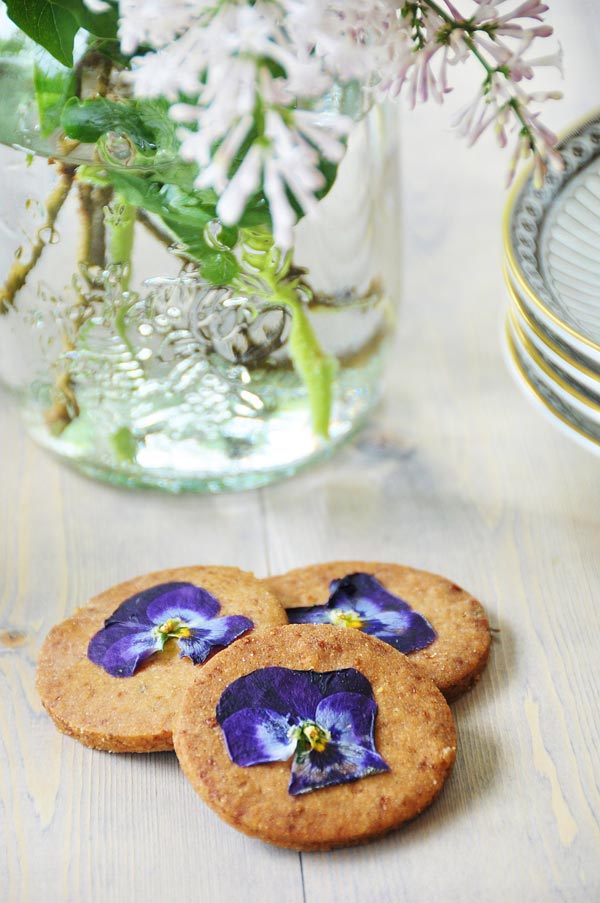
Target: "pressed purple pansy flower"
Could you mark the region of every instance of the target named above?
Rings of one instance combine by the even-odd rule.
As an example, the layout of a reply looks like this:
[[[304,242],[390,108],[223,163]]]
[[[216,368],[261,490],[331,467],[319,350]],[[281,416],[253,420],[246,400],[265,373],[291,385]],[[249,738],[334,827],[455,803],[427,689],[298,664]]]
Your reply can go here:
[[[375,749],[373,734],[377,708],[369,681],[354,668],[328,672],[301,671],[278,667],[269,667],[252,672],[229,685],[223,693],[217,706],[217,719],[223,730],[229,755],[235,764],[245,766],[287,760],[293,756],[291,779],[287,790],[292,796],[329,786],[348,782],[391,769]]]
[[[88,647],[88,658],[115,677],[128,677],[133,675],[138,665],[152,655],[163,650],[168,640],[175,639],[183,657],[189,657],[194,664],[203,663],[213,649],[225,647],[254,626],[250,619],[239,615],[217,617],[221,606],[217,599],[204,589],[189,583],[175,582],[155,586],[139,593],[122,603],[105,622],[105,626],[92,637]]]
[[[291,623],[327,623],[343,627],[355,628],[380,639],[405,654],[419,650],[431,644],[438,636],[427,620],[402,599],[386,590],[376,578],[366,573],[355,573],[330,583],[331,596],[326,604],[305,608],[294,608],[285,610]]]

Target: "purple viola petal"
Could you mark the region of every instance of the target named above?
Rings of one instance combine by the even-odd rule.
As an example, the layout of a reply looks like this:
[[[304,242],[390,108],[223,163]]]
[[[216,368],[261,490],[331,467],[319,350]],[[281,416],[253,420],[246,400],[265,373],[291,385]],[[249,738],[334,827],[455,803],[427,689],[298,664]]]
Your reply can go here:
[[[331,612],[338,610],[355,612],[364,620],[372,620],[390,611],[407,612],[411,610],[406,602],[390,593],[373,577],[367,574],[358,573],[330,582],[331,594],[327,602],[323,605],[287,610],[288,620],[298,623],[333,623]]]
[[[364,612],[364,616],[368,618],[374,617],[378,614],[389,610],[402,611],[407,611],[411,610],[410,606],[402,599],[386,590],[380,582],[370,574],[362,573],[349,574],[340,580],[332,582],[335,587],[327,604],[332,608],[339,609],[350,609],[360,612]]]
[[[416,615],[419,619],[421,617],[418,613],[404,612],[399,613],[395,612],[383,613],[379,616],[371,619],[365,619],[360,629],[364,632],[378,637],[383,640],[388,641],[402,636],[412,628],[414,619],[411,615]]]
[[[123,637],[133,635],[142,632],[139,626],[129,624],[127,625],[116,624],[100,629],[90,640],[88,646],[87,655],[90,660],[96,664],[101,664],[108,649]]]
[[[180,653],[180,658],[188,657],[194,665],[201,664],[206,660],[215,647],[210,641],[200,636],[196,636],[193,634],[188,637],[178,637],[177,642]]]
[[[230,758],[238,765],[249,766],[265,762],[286,760],[295,752],[288,792],[295,795],[324,787],[356,780],[372,774],[389,770],[389,766],[375,750],[373,733],[377,708],[369,681],[356,669],[343,669],[331,672],[297,671],[276,666],[257,670],[236,680],[225,689],[217,706],[217,719],[223,730]],[[277,708],[266,703],[269,699]]]
[[[232,682],[224,691],[217,706],[217,719],[220,724],[234,712],[248,708],[268,709],[285,716],[290,714],[308,718],[312,716],[321,697],[317,687],[312,684],[309,678],[310,672],[297,671],[274,666],[256,670]]]
[[[99,631],[91,640],[88,647],[88,657],[114,677],[128,677],[132,675],[140,663],[162,648],[163,640],[148,630],[133,629],[130,625],[120,625],[116,624]]]
[[[191,627],[189,637],[181,636],[177,638],[178,645],[181,652],[181,657],[189,657],[195,665],[204,662],[213,649],[227,646],[243,634],[254,627],[254,623],[249,619],[243,616],[233,615],[206,621],[201,628]]]
[[[377,706],[374,700],[361,694],[351,693],[337,693],[322,700],[318,705],[315,715],[315,721],[330,733],[332,742],[363,746],[375,750],[373,735]]]
[[[203,662],[214,648],[225,646],[254,626],[252,621],[242,616],[214,617],[220,609],[220,603],[207,591],[190,583],[180,582],[161,584],[143,591],[124,601],[105,622],[105,626],[91,641],[88,648],[88,657],[115,676],[131,676],[140,662],[156,651],[161,651],[168,640],[175,639],[178,643],[182,657],[189,657],[196,664]]]
[[[349,597],[361,597],[359,596],[371,597],[380,589],[387,592],[381,583],[371,574],[364,572],[356,572],[331,581],[329,585],[330,597],[340,592],[344,593]]]
[[[391,631],[385,623],[379,625],[375,622],[365,626],[362,631],[375,636],[391,645],[404,655],[427,647],[436,639],[437,635],[434,629],[424,617],[417,612],[411,611],[408,618],[408,625],[401,631]]]
[[[296,757],[292,764],[292,773],[288,791],[291,795],[298,795],[326,787],[354,781],[378,773],[390,771],[389,767],[380,755],[371,749],[367,749],[359,745],[330,743],[324,752],[320,753],[312,750],[303,757]]]
[[[221,607],[219,601],[207,591],[200,587],[187,583],[165,585],[165,592],[154,597],[147,606],[147,615],[152,623],[159,625],[170,619],[180,619],[193,626],[203,626],[204,622],[217,616]]]
[[[318,704],[324,696],[339,692],[354,692],[372,696],[371,685],[366,678],[355,669],[342,669],[330,672],[301,671],[273,666],[255,671],[236,680],[224,690],[217,707],[217,718],[220,724],[234,712],[246,708],[267,708],[284,715],[292,715],[302,718],[313,718]]]
[[[208,620],[198,627],[191,628],[192,635],[205,639],[215,645],[226,646],[243,634],[254,627],[253,621],[246,617],[241,615],[230,615]]]
[[[371,575],[363,573],[356,573],[330,582],[331,596],[325,605],[308,608],[287,610],[288,619],[294,623],[336,623],[334,612],[354,612],[362,622],[358,628],[363,632],[375,636],[405,654],[427,647],[437,638],[436,632],[426,619],[402,599],[386,590],[378,580]]]
[[[330,614],[331,610],[329,604],[302,608],[290,608],[286,609],[286,614],[290,623],[312,623],[316,624],[327,623],[331,623],[331,619]]]
[[[365,573],[354,573],[332,583],[333,592],[329,602],[332,608],[341,609],[349,608],[357,612],[364,624],[361,628],[364,632],[379,638],[405,654],[424,648],[433,642],[437,635],[427,620],[404,600],[389,591],[373,576]]]
[[[247,766],[276,761],[285,761],[291,757],[296,747],[296,739],[290,736],[290,723],[284,715],[268,709],[253,709],[241,709],[229,716],[221,725],[224,733],[227,749],[231,759],[236,765]]]
[[[398,597],[387,594],[385,607],[380,603],[384,600],[372,600],[362,597],[351,600],[345,601],[343,597],[331,597],[331,611],[349,609],[357,613],[361,620],[367,622],[377,621],[394,623],[395,629],[401,629],[407,625],[407,618],[412,610],[409,605]]]
[[[368,611],[370,605],[362,604],[357,614],[365,624],[377,624],[382,631],[387,631],[391,633],[403,632],[410,624],[411,609],[407,606],[406,608],[390,609],[383,611],[377,609],[373,606],[371,611]]]
[[[321,698],[338,693],[358,693],[369,697],[373,696],[371,685],[367,678],[358,670],[350,668],[324,672],[307,672],[310,676],[311,681],[318,687]]]
[[[105,626],[109,626],[115,623],[138,625],[153,623],[148,616],[147,612],[148,606],[157,598],[178,591],[183,588],[192,585],[181,582],[172,582],[151,587],[136,594],[121,603],[115,611],[105,622]]]

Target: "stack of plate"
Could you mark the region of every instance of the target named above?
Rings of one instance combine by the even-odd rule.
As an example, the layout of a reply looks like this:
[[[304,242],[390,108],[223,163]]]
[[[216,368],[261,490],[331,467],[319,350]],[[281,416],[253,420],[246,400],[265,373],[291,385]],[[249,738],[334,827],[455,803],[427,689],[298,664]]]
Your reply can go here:
[[[566,167],[562,173],[550,173],[541,189],[535,190],[531,175],[518,187],[508,206],[504,232],[505,250],[505,275],[509,299],[506,327],[506,341],[512,368],[518,379],[553,421],[581,444],[600,455],[600,114],[570,133],[560,146]]]

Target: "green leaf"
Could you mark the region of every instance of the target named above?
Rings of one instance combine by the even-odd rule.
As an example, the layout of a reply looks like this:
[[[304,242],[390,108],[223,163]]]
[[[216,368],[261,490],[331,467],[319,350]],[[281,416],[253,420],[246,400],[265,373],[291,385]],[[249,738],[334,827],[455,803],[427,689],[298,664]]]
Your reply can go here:
[[[53,4],[62,8],[71,13],[78,23],[79,27],[83,28],[95,36],[100,38],[116,40],[118,28],[118,3],[110,2],[110,9],[101,13],[94,13],[88,8],[83,0],[50,0]]]
[[[153,133],[155,146],[165,155],[169,154],[176,158],[180,146],[176,135],[177,126],[169,114],[170,106],[168,101],[161,99],[137,100],[135,109],[148,130]],[[197,168],[191,164],[178,161],[180,169],[179,178],[173,181],[181,185],[184,175],[188,177],[191,172],[192,182],[197,173]]]
[[[206,255],[202,261],[200,271],[201,276],[216,285],[229,285],[237,273],[239,268],[235,256],[230,252],[224,251]]]
[[[240,268],[235,255],[228,250],[216,250],[205,241],[204,228],[212,221],[217,219],[216,208],[216,198],[213,192],[184,192],[176,186],[159,181],[159,173],[151,172],[143,175],[116,169],[102,170],[100,174],[92,168],[80,169],[79,177],[98,183],[111,184],[127,204],[140,208],[159,217],[186,255],[200,265],[201,275],[215,285],[229,285]]]
[[[36,62],[34,66],[34,84],[42,137],[46,137],[51,134],[60,126],[62,110],[67,100],[72,97],[76,89],[76,77],[74,71],[64,68],[48,71]]]
[[[156,149],[155,134],[140,114],[135,104],[129,105],[114,102],[102,97],[81,101],[73,96],[65,105],[61,118],[62,126],[67,136],[85,143],[95,143],[105,134],[112,131],[127,135],[136,147],[143,151],[151,151]]]
[[[325,185],[316,193],[316,197],[320,200],[326,196],[332,187],[337,176],[338,164],[321,157],[319,165],[319,168],[325,179]]]
[[[250,199],[238,224],[239,228],[255,228],[261,226],[267,226],[270,230],[272,227],[272,220],[268,203],[264,194],[260,192]]]
[[[73,67],[73,46],[76,33],[82,27],[98,38],[116,40],[118,24],[118,5],[112,1],[108,11],[96,14],[90,11],[83,0],[3,0],[10,18],[19,28],[33,40],[48,51],[54,58],[67,67]]]
[[[179,203],[180,192],[174,187],[155,180],[151,175],[144,176],[120,170],[107,169],[103,171],[104,178],[116,188],[130,204],[144,209],[159,216],[185,231],[189,229],[202,232],[207,223],[216,218],[216,213],[214,205],[203,206],[199,198],[193,205],[190,198],[185,206]]]
[[[62,64],[68,67],[73,66],[73,45],[75,36],[80,26],[78,21],[71,11],[49,0],[4,0],[9,17],[20,29],[32,39],[43,47]]]
[[[221,226],[218,236],[219,242],[230,248],[234,248],[238,242],[239,236],[239,229],[234,226],[231,227]]]

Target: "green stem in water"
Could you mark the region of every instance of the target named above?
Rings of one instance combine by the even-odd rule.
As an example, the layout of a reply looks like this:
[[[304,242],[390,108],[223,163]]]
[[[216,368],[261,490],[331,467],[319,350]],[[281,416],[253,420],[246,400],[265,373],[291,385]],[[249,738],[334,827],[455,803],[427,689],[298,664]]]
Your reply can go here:
[[[337,361],[322,351],[303,305],[294,293],[286,294],[277,293],[275,297],[279,303],[285,304],[292,313],[291,329],[288,342],[289,352],[295,368],[302,380],[308,393],[314,431],[324,438],[328,438],[331,413],[333,380],[337,369]]]
[[[131,258],[134,241],[134,236],[137,208],[127,203],[121,196],[117,195],[113,201],[114,213],[110,222],[110,262],[123,266],[122,285],[123,292],[128,289],[131,276]]]
[[[112,211],[108,220],[110,232],[109,259],[112,264],[122,266],[121,285],[121,293],[126,293],[128,289],[132,271],[132,264],[131,259],[134,242],[135,228],[138,212],[137,207],[128,203],[121,195],[115,194],[112,206]],[[127,334],[127,317],[132,303],[127,303],[126,297],[122,297],[115,315],[115,327],[120,337],[134,359],[136,358],[136,351]]]
[[[291,254],[283,258],[273,243],[272,235],[263,230],[243,230],[243,247],[242,260],[249,269],[234,280],[234,284],[243,291],[258,294],[272,304],[284,306],[291,312],[291,326],[288,344],[291,360],[308,393],[313,428],[316,434],[328,439],[333,393],[333,381],[337,368],[336,360],[323,352],[308,317],[301,295],[307,295],[309,289],[302,281],[302,275],[291,270]]]

